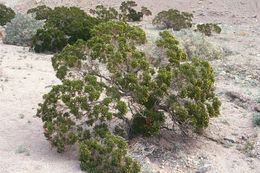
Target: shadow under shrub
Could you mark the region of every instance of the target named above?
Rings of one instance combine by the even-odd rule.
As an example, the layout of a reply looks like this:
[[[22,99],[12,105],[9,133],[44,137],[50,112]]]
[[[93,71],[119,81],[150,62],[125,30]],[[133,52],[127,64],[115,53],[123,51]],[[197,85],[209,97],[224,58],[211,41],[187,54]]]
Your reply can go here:
[[[7,23],[11,21],[15,16],[16,15],[14,11],[10,8],[6,6],[5,5],[0,3],[0,25],[3,26]]]
[[[132,133],[137,134],[142,134],[146,136],[153,136],[154,134],[158,134],[160,131],[160,129],[164,122],[164,117],[163,113],[158,111],[152,110],[146,110],[144,111],[140,111],[142,112],[141,114],[137,114],[133,116],[132,125],[131,130],[132,128]]]

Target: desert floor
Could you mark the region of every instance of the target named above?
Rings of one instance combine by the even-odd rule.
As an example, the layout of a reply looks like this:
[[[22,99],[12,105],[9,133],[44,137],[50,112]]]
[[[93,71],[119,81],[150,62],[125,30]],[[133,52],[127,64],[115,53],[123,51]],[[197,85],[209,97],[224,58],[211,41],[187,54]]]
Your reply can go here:
[[[183,137],[171,134],[164,130],[160,135],[146,139],[137,138],[130,142],[129,155],[136,159],[141,163],[144,172],[177,173],[205,172],[214,173],[260,173],[260,127],[254,127],[252,122],[253,114],[259,114],[260,106],[260,1],[256,0],[166,0],[141,0],[137,2],[140,6],[144,5],[151,9],[154,15],[159,11],[173,8],[194,13],[194,22],[212,22],[221,24],[223,32],[210,38],[212,43],[224,47],[230,51],[230,55],[218,60],[211,61],[215,71],[216,80],[215,91],[222,101],[221,116],[210,119],[210,125],[203,136]],[[50,145],[43,135],[42,123],[40,119],[35,117],[38,105],[42,100],[42,95],[50,91],[52,86],[61,82],[55,76],[51,63],[51,55],[33,53],[26,47],[5,45],[0,42],[0,163],[0,173],[81,173],[77,156],[77,152],[74,148],[63,154],[58,154]],[[45,4],[52,7],[62,5],[69,6],[73,5],[78,6],[87,11],[100,3],[118,8],[122,0],[101,0],[97,1],[81,0],[0,0],[2,2],[13,8],[18,12],[24,12],[28,9],[35,6]],[[150,17],[137,24],[143,28],[150,35],[156,35],[159,31],[152,26]]]

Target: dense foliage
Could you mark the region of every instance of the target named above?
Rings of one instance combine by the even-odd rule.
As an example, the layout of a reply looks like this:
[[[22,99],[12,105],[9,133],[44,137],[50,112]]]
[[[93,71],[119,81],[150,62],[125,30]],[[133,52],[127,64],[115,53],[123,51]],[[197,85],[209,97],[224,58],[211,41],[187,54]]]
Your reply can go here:
[[[9,22],[15,17],[15,13],[11,8],[4,6],[6,5],[0,4],[0,25],[3,26],[8,22]]]
[[[123,138],[112,133],[124,131],[127,136],[131,133],[138,133],[150,136],[158,133],[164,124],[166,115],[170,118],[174,125],[178,125],[182,130],[193,129],[198,133],[208,126],[209,118],[218,115],[221,103],[212,91],[214,81],[213,69],[207,61],[193,58],[192,61],[187,61],[187,55],[178,46],[178,42],[169,31],[160,32],[160,40],[157,40],[156,45],[162,52],[167,63],[155,65],[149,61],[144,52],[138,50],[137,46],[146,43],[146,34],[141,28],[131,26],[122,21],[109,21],[95,26],[91,31],[92,37],[87,41],[79,40],[73,45],[67,45],[62,52],[54,55],[52,61],[57,77],[63,81],[61,85],[54,86],[50,92],[43,97],[44,101],[40,106],[37,113],[44,123],[44,133],[47,139],[62,153],[68,146],[79,142],[81,168],[90,172],[140,172],[140,167],[137,163],[127,156],[127,145]],[[124,123],[124,128],[119,129],[118,122]],[[126,117],[127,113],[131,114],[130,119]]]
[[[29,14],[20,14],[20,13],[16,15],[14,19],[12,19],[10,23],[7,23],[6,28],[5,30],[6,34],[3,40],[3,43],[8,44],[24,46],[31,46],[32,44],[32,39],[35,34],[36,34],[37,30],[42,28],[44,24],[44,21],[36,20],[33,15]]]
[[[142,134],[146,136],[151,136],[160,132],[160,128],[161,128],[165,120],[164,121],[164,117],[163,113],[157,110],[151,110],[147,109],[143,111],[141,111],[135,115],[134,115],[131,128],[132,129],[132,133],[138,134]]]
[[[95,126],[95,137],[87,139],[80,143],[80,158],[79,158],[81,169],[89,172],[98,173],[108,173],[112,172],[129,173],[137,173],[141,171],[139,164],[135,161],[133,161],[130,157],[126,156],[127,152],[127,144],[125,140],[121,137],[111,134],[108,130],[105,124],[99,126]]]
[[[66,36],[64,33],[64,32],[58,30],[52,27],[48,27],[50,28],[45,28],[37,30],[37,31],[33,38],[33,44],[35,52],[47,52],[45,51],[54,52],[58,52],[62,50],[67,44],[67,41]]]
[[[27,14],[34,13],[35,13],[36,16],[34,17],[38,20],[46,20],[48,18],[48,14],[53,10],[51,8],[46,6],[47,5],[40,5],[42,6],[38,6],[34,8],[28,10],[27,13]]]
[[[192,21],[193,15],[189,13],[185,12],[181,12],[175,9],[170,9],[167,11],[162,11],[157,14],[153,20],[153,25],[157,26],[159,28],[163,28],[163,29],[167,28],[171,28],[174,30],[178,31],[185,28],[189,28],[192,27]]]
[[[42,52],[46,51],[55,52],[60,52],[65,45],[75,43],[79,39],[87,40],[91,37],[90,34],[90,30],[99,22],[98,19],[92,17],[88,15],[82,10],[76,7],[66,7],[56,7],[55,9],[48,12],[48,16],[46,20],[46,23],[43,29],[37,31],[37,33],[33,39],[33,46],[36,52]]]
[[[205,35],[210,36],[212,35],[212,32],[214,32],[218,34],[222,33],[221,32],[221,28],[216,24],[211,23],[207,23],[205,24],[198,24],[197,27],[196,31],[198,31],[205,34]]]

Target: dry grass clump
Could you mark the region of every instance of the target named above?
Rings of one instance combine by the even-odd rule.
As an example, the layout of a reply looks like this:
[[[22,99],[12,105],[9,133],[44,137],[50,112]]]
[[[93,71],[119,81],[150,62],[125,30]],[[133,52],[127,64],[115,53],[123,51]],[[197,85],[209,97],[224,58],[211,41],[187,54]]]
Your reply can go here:
[[[219,59],[223,57],[225,53],[224,52],[223,48],[219,47],[216,46],[209,42],[208,38],[203,34],[199,32],[196,32],[192,30],[187,29],[183,29],[180,31],[175,31],[173,32],[177,40],[180,41],[180,47],[187,53],[189,58],[196,57],[200,59],[204,59],[209,60]]]

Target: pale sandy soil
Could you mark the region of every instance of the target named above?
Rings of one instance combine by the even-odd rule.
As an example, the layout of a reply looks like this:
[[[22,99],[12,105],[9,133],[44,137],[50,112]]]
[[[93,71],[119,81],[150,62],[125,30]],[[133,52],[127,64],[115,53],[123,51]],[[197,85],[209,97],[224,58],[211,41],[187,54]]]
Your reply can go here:
[[[173,8],[194,13],[196,22],[214,22],[221,23],[223,31],[220,35],[212,37],[211,41],[232,51],[231,55],[226,57],[222,60],[216,60],[211,62],[215,69],[216,79],[216,91],[223,104],[220,116],[211,120],[209,127],[206,131],[205,136],[185,138],[163,131],[161,135],[148,139],[137,138],[130,143],[129,155],[138,160],[148,172],[186,173],[206,170],[211,173],[260,173],[260,127],[253,127],[252,120],[253,110],[260,98],[260,11],[260,1],[256,0],[200,0],[140,0],[138,4],[146,6],[152,10],[154,14],[162,10]],[[0,173],[76,173],[80,171],[76,150],[72,149],[68,152],[61,155],[51,148],[48,142],[43,135],[42,124],[41,120],[35,117],[37,106],[42,100],[42,95],[50,90],[52,85],[59,83],[52,68],[50,59],[52,55],[37,54],[29,52],[28,48],[0,44],[0,164]],[[30,8],[44,3],[51,6],[60,5],[76,5],[86,10],[100,3],[118,7],[121,1],[111,0],[107,1],[73,0],[0,0],[18,11],[23,12]],[[150,26],[151,18],[146,18],[140,25],[145,29],[148,35],[155,35],[159,32]],[[245,101],[231,98],[224,93],[229,91],[235,91],[245,98]],[[252,152],[256,156],[250,157],[245,152],[245,148],[249,143],[254,145]],[[234,144],[223,139],[229,137],[235,140]]]

